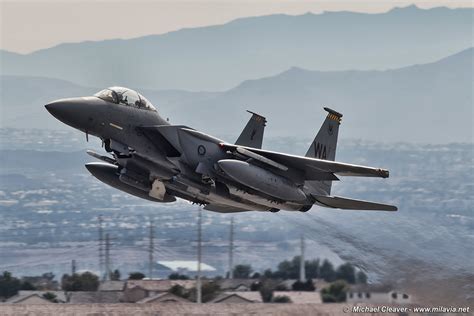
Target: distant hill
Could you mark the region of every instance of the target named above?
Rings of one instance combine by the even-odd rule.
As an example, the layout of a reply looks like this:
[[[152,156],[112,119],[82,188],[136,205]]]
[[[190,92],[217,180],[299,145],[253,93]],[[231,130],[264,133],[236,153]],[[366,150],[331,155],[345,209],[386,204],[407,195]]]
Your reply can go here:
[[[120,85],[161,90],[172,89],[219,91],[227,90],[248,79],[274,75],[294,66],[307,69],[327,71],[356,69],[360,70],[396,68],[412,64],[431,62],[471,46],[473,41],[472,24],[473,9],[450,9],[442,7],[425,10],[411,6],[404,8],[397,8],[383,14],[371,14],[348,12],[328,12],[321,14],[307,14],[296,16],[282,15],[242,18],[223,25],[180,30],[162,35],[156,35],[127,40],[112,40],[64,44],[25,55],[1,51],[0,55],[2,63],[1,74],[6,75],[38,76],[62,79],[83,85],[102,86]]]
[[[266,136],[288,136],[312,138],[319,128],[325,114],[321,107],[330,106],[344,114],[341,133],[342,138],[360,138],[379,141],[401,141],[434,143],[457,142],[472,142],[473,108],[473,78],[472,73],[474,49],[471,48],[433,63],[382,71],[338,71],[332,72],[310,71],[299,68],[292,68],[276,76],[246,81],[234,88],[224,92],[190,92],[175,90],[140,90],[143,94],[155,104],[163,117],[169,117],[173,124],[185,124],[219,136],[231,141],[239,133],[248,117],[246,109],[254,110],[266,116],[269,121]],[[58,122],[45,111],[43,105],[52,100],[63,97],[89,95],[101,89],[83,87],[56,79],[4,76],[0,78],[4,92],[1,96],[1,125],[5,127],[44,128],[68,128]]]

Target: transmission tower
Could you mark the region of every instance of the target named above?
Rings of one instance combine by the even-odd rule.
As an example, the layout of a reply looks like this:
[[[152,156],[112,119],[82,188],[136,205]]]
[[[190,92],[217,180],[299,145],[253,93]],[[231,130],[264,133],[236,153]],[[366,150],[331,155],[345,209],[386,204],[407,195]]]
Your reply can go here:
[[[234,220],[232,216],[230,223],[229,242],[229,279],[233,279],[233,258],[234,244],[233,246],[234,240]]]
[[[110,280],[110,240],[109,233],[106,233],[105,236],[105,280]]]
[[[197,255],[198,259],[197,272],[197,282],[196,286],[197,290],[197,303],[202,303],[202,295],[201,274],[201,269],[202,251],[201,246],[202,248],[202,209],[203,208],[199,207],[198,214],[198,236]]]
[[[153,222],[154,221],[150,220],[149,229],[149,247],[148,251],[149,253],[149,279],[153,279],[153,275],[154,257],[154,231]]]
[[[104,261],[104,251],[103,247],[104,243],[103,234],[103,220],[102,215],[99,215],[98,220],[98,224],[99,244],[99,275],[103,277],[102,278],[104,277],[104,271],[103,267]]]
[[[301,238],[301,244],[300,265],[300,274],[299,278],[300,282],[304,282],[306,281],[305,270],[305,260],[304,256],[305,248],[305,244],[304,235],[302,235]]]

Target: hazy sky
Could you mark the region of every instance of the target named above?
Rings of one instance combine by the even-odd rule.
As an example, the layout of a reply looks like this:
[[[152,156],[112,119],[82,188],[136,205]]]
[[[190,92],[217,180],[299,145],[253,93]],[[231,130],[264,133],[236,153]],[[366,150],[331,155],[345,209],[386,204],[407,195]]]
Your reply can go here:
[[[241,17],[266,15],[280,13],[295,15],[308,12],[319,13],[323,11],[339,11],[344,10],[373,13],[384,12],[396,6],[406,6],[412,4],[425,8],[440,6],[457,7],[473,7],[472,1],[386,1],[382,0],[362,1],[355,0],[343,1],[326,0],[322,1],[264,0],[207,0],[139,1],[94,1],[90,0],[42,1],[10,1],[0,0],[1,28],[0,49],[23,53],[53,46],[63,42],[76,42],[88,40],[98,40],[116,38],[130,38],[153,34],[160,34],[183,28],[219,24]]]

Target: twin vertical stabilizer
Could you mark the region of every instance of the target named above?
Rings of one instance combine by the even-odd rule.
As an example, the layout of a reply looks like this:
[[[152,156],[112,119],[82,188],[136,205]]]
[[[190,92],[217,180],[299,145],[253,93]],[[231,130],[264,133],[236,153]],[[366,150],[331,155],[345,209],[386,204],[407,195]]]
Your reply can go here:
[[[324,160],[335,161],[339,127],[341,123],[342,114],[329,108],[326,107],[323,109],[329,112],[319,131],[310,146],[305,156],[307,157],[320,159]],[[316,193],[330,195],[332,181],[307,181],[307,185],[315,190]]]
[[[266,124],[266,118],[256,113],[250,111],[246,111],[252,114],[252,116],[245,127],[235,143],[237,145],[261,149],[263,141],[264,131]]]

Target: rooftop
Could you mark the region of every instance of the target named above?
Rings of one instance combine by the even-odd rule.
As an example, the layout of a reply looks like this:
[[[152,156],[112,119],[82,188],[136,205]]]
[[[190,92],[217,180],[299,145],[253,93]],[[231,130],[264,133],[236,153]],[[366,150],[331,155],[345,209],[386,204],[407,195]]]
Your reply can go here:
[[[76,292],[69,292],[69,303],[74,304],[81,304],[104,303],[119,303],[122,293],[118,292],[105,292],[95,291],[91,292],[87,291],[78,291]]]
[[[222,301],[232,296],[238,296],[250,302],[254,302],[261,303],[262,299],[261,295],[259,291],[241,291],[237,292],[224,292],[212,301],[212,303],[217,303]]]
[[[123,290],[125,286],[125,281],[104,281],[106,282],[101,282],[99,286],[99,291],[123,291]]]
[[[216,280],[217,284],[221,287],[220,288],[224,290],[229,289],[235,289],[242,285],[249,288],[254,283],[260,281],[257,279],[219,279],[221,280]]]
[[[164,303],[168,302],[183,303],[192,303],[192,302],[188,300],[170,293],[164,292],[165,293],[161,293],[148,297],[147,297],[135,303],[137,303],[141,304],[146,303]]]
[[[18,294],[6,300],[5,303],[16,303],[24,300],[25,299],[35,295],[41,298],[43,298],[44,293],[51,293],[55,295],[56,295],[56,299],[61,302],[67,302],[67,298],[65,292],[61,291],[19,291]]]
[[[179,285],[187,289],[191,289],[191,288],[195,287],[196,281],[194,280],[172,280],[165,279],[161,280],[128,280],[126,283],[126,288],[131,289],[137,287],[139,287],[147,291],[164,292],[168,291],[172,287],[175,285]]]

